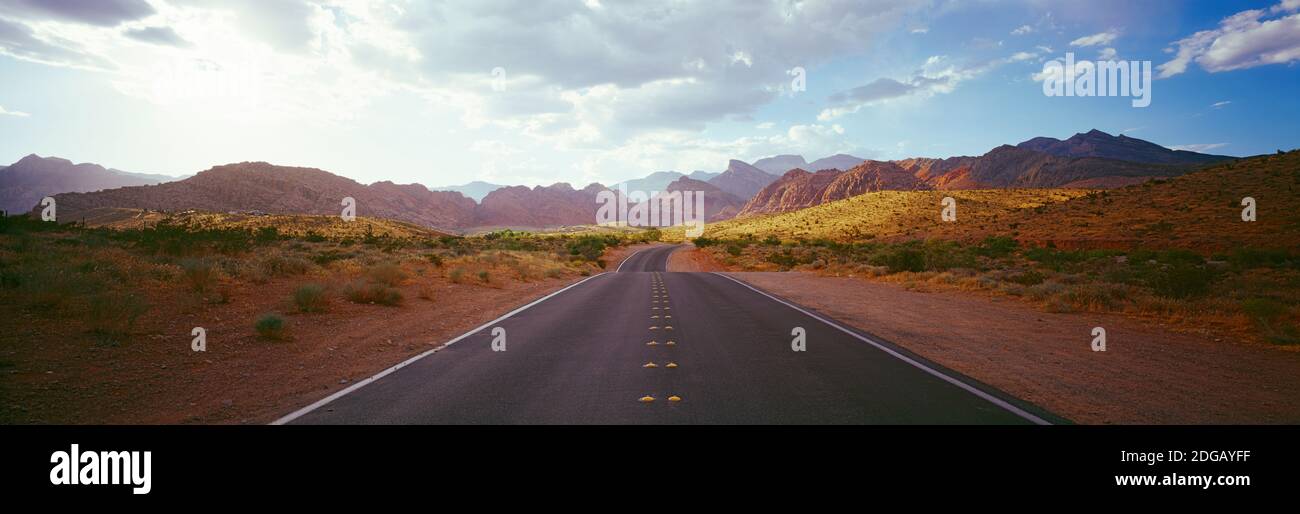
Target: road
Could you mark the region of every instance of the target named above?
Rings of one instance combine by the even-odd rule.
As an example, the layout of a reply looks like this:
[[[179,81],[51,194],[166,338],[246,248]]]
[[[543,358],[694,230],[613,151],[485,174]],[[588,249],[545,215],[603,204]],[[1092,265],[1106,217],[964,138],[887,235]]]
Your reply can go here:
[[[365,381],[277,421],[310,424],[1014,424],[1058,422],[1056,417],[805,308],[795,306],[718,273],[665,273],[667,258],[676,246],[660,246],[640,251],[626,259],[617,271],[596,275],[488,324],[431,354],[418,357],[372,381]],[[792,351],[795,327],[804,329],[806,350]],[[504,351],[493,351],[495,327],[504,329]]]

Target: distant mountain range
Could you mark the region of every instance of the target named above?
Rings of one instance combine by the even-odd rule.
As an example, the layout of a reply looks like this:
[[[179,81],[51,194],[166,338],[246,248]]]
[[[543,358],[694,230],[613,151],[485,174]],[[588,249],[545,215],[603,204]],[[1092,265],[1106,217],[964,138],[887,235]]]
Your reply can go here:
[[[1002,145],[979,157],[962,156],[943,159],[915,158],[896,161],[865,161],[844,171],[829,170],[813,173],[800,169],[790,171],[755,194],[739,213],[740,217],[797,210],[873,191],[886,190],[931,190],[1018,188],[1111,188],[1142,182],[1152,178],[1181,175],[1201,166],[1232,159],[1228,157],[1173,150],[1145,141],[1125,136],[1113,136],[1097,130],[1075,135],[1064,141],[1046,137],[1038,137],[1014,146]]]
[[[428,189],[432,191],[449,191],[458,192],[467,197],[472,199],[477,202],[481,202],[489,193],[496,190],[508,186],[479,181],[473,181],[466,184],[454,186],[434,187]]]
[[[351,196],[358,201],[358,215],[397,219],[443,230],[462,230],[501,227],[538,228],[594,223],[597,195],[607,187],[596,183],[577,189],[565,183],[534,187],[508,186],[478,182],[432,190],[418,184],[401,185],[386,181],[367,185],[319,169],[276,166],[258,161],[217,166],[180,181],[173,177],[125,173],[91,164],[74,165],[63,159],[29,156],[0,171],[0,195],[11,212],[33,211],[40,198],[53,194],[58,200],[60,219],[70,221],[91,210],[108,207],[161,210],[260,211],[269,213],[340,214],[342,198]],[[842,154],[807,162],[799,155],[779,155],[748,163],[732,159],[722,173],[665,171],[620,183],[630,191],[704,191],[706,216],[711,222],[737,216],[792,211],[879,190],[927,190],[1013,188],[1108,188],[1182,174],[1202,166],[1233,158],[1173,150],[1126,136],[1115,137],[1095,130],[1062,140],[1039,137],[1014,146],[1002,145],[979,157],[915,158],[892,161],[865,160]],[[778,174],[768,171],[803,163]]]
[[[13,213],[28,211],[44,197],[65,192],[85,192],[129,186],[148,185],[177,180],[176,176],[130,173],[114,169],[108,169],[96,164],[75,164],[68,160],[54,157],[45,158],[31,154],[8,166],[0,167],[0,209]]]

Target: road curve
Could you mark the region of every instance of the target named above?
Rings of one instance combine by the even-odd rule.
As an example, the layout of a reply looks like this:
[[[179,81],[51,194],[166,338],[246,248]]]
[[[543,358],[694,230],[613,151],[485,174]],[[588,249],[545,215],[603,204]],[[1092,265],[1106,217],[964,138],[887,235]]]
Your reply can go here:
[[[508,316],[354,390],[286,416],[276,423],[335,424],[1012,424],[1058,422],[1064,420],[810,310],[794,305],[716,273],[665,273],[667,258],[677,246],[656,246],[631,254],[615,272],[597,275]],[[799,326],[806,335],[806,351],[792,351],[792,333]],[[494,327],[505,329],[505,351],[492,351]]]

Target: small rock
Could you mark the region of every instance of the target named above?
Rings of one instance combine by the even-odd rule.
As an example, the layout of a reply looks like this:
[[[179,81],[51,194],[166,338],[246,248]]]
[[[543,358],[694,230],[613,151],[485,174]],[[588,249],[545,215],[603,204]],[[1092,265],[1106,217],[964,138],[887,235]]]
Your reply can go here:
[[[225,407],[229,407],[233,406],[233,400],[231,399],[226,399],[222,401],[222,405]]]
[[[339,384],[344,384],[348,383],[348,379],[341,379],[339,382]]]

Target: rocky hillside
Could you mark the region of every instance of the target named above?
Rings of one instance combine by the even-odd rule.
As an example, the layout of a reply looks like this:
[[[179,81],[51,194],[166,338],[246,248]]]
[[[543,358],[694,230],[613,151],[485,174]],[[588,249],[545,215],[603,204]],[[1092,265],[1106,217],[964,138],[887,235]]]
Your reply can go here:
[[[726,192],[740,198],[749,199],[769,184],[775,181],[778,177],[741,161],[732,159],[729,163],[727,168],[724,172],[708,181],[709,183]]]
[[[33,208],[44,197],[66,192],[85,192],[129,186],[154,184],[174,180],[174,176],[135,174],[112,169],[108,169],[96,164],[75,164],[68,160],[54,157],[45,158],[32,154],[6,167],[0,167],[0,209],[13,213],[25,212]]]
[[[1036,138],[1016,146],[1002,145],[979,157],[954,157],[945,159],[915,158],[889,162],[867,161],[846,171],[831,170],[810,174],[801,170],[786,175],[759,191],[737,215],[743,216],[794,211],[872,191],[891,190],[962,190],[1016,188],[1043,188],[1100,189],[1121,187],[1159,178],[1178,176],[1210,163],[1232,158],[1172,150],[1144,141],[1124,136],[1116,137],[1094,130],[1062,141],[1050,138]],[[1120,160],[1118,156],[1140,160]]]
[[[1121,135],[1116,137],[1101,131],[1094,129],[1086,133],[1079,133],[1063,141],[1049,137],[1037,137],[1021,143],[1017,146],[1024,149],[1036,151],[1060,157],[1095,157],[1132,162],[1162,164],[1207,164],[1234,159],[1227,156],[1203,154],[1181,150],[1174,150],[1143,140]]]

